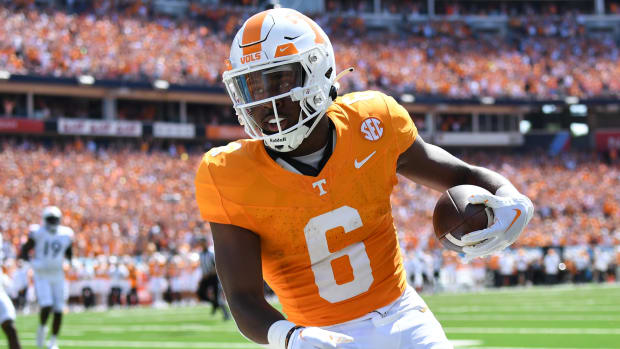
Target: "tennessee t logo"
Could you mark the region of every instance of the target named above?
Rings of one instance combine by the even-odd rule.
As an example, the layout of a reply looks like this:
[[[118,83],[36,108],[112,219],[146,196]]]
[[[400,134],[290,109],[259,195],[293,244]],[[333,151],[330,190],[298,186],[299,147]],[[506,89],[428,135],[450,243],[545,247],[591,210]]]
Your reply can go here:
[[[325,179],[320,179],[322,180],[317,181],[312,184],[313,188],[317,188],[318,187],[320,191],[319,196],[321,196],[327,193],[324,189],[322,185],[327,183]]]

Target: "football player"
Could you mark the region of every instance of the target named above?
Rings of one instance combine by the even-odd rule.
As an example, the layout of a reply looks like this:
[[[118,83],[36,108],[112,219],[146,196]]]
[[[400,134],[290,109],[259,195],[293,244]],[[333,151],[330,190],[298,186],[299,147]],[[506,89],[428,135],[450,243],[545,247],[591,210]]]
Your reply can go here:
[[[19,349],[21,348],[14,322],[16,317],[16,312],[13,303],[5,291],[3,286],[0,284],[0,324],[7,338],[8,346],[9,349]],[[3,241],[1,233],[0,235],[0,266],[4,259],[3,250]],[[2,275],[2,270],[0,267],[0,280]]]
[[[485,204],[493,209],[497,221],[490,227],[462,238],[474,246],[464,247],[468,259],[483,256],[503,249],[515,241],[533,214],[533,204],[506,179],[495,172],[465,163],[421,138],[407,111],[392,98],[376,91],[356,92],[337,98],[338,88],[334,52],[327,36],[315,22],[295,10],[279,8],[258,13],[247,20],[236,35],[232,44],[228,66],[222,77],[240,121],[253,140],[240,140],[207,152],[201,161],[195,180],[197,201],[202,217],[210,222],[214,243],[217,269],[234,318],[241,332],[249,339],[276,349],[327,348],[452,348],[440,325],[418,294],[408,286],[391,212],[390,195],[399,175],[439,191],[461,184],[478,185],[491,191],[494,195],[471,197],[470,202]],[[263,277],[277,295],[287,318],[264,300]]]
[[[31,262],[34,273],[34,281],[35,291],[40,309],[40,324],[37,331],[36,343],[39,348],[43,348],[46,335],[46,321],[53,310],[52,334],[48,344],[49,349],[58,349],[57,339],[61,326],[65,301],[65,277],[63,267],[63,261],[66,257],[71,263],[72,253],[72,246],[74,233],[71,228],[61,225],[61,210],[55,206],[49,206],[43,209],[42,224],[37,230],[30,231],[27,242],[22,246],[21,257],[28,260],[30,250],[34,249],[34,256]]]

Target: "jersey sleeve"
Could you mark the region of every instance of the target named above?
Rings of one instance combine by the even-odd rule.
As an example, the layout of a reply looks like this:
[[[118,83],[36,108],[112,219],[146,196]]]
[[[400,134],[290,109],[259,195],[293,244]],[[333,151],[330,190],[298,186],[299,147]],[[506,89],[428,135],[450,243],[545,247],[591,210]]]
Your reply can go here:
[[[75,234],[72,228],[68,227],[66,227],[67,236],[69,237],[70,243],[71,244],[73,243],[74,239],[74,234]]]
[[[203,158],[198,168],[195,180],[195,193],[197,202],[201,216],[204,220],[211,222],[225,224],[231,224],[230,219],[224,207],[220,193],[216,186],[210,170],[210,156],[208,152]]]
[[[411,117],[405,108],[397,102],[393,97],[384,95],[384,99],[389,113],[396,143],[397,145],[399,154],[404,152],[415,140],[418,134],[417,129]]]

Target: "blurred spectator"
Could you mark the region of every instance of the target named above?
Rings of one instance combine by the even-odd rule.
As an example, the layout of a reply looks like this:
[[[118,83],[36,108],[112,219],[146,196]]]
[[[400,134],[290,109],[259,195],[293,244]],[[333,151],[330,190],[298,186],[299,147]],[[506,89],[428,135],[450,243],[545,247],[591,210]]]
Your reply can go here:
[[[110,279],[110,292],[108,296],[108,307],[110,308],[116,305],[122,305],[122,296],[123,290],[127,290],[127,284],[128,271],[124,264],[120,263],[116,256],[111,256],[110,259],[109,275]]]
[[[575,282],[580,283],[586,282],[588,279],[588,272],[591,265],[590,261],[590,257],[588,253],[585,249],[582,249],[576,257],[574,261],[576,271]]]
[[[607,279],[607,275],[609,267],[610,266],[612,257],[609,252],[597,247],[594,250],[594,259],[593,282],[605,282]]]
[[[3,98],[3,107],[4,111],[3,116],[8,117],[12,117],[14,112],[15,104],[15,100],[9,98],[5,98],[4,100]]]
[[[549,285],[557,284],[558,280],[559,266],[560,262],[560,258],[557,253],[554,249],[549,249],[546,254],[544,258],[545,278],[545,283]]]
[[[512,253],[512,251],[508,250],[501,253],[500,258],[500,273],[502,280],[502,286],[512,286],[512,280],[515,268],[515,259]]]
[[[527,274],[529,265],[525,252],[522,248],[517,251],[517,255],[515,259],[517,274],[518,282],[517,280],[518,285],[522,286],[526,286],[526,281],[528,278]]]

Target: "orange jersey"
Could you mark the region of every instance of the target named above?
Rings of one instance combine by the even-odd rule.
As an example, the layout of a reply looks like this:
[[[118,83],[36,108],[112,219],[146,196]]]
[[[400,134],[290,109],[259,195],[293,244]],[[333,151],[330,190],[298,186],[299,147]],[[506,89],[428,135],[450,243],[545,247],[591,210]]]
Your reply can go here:
[[[357,318],[396,300],[405,291],[406,279],[391,211],[390,194],[397,181],[396,168],[398,156],[412,144],[418,133],[407,111],[392,98],[378,92],[369,91],[349,94],[337,99],[326,113],[334,123],[337,137],[333,153],[317,177],[286,171],[270,158],[261,140],[241,140],[211,150],[203,157],[196,176],[196,195],[202,217],[209,222],[237,225],[260,235],[263,276],[278,297],[289,320],[299,325],[312,326],[328,326]]]

